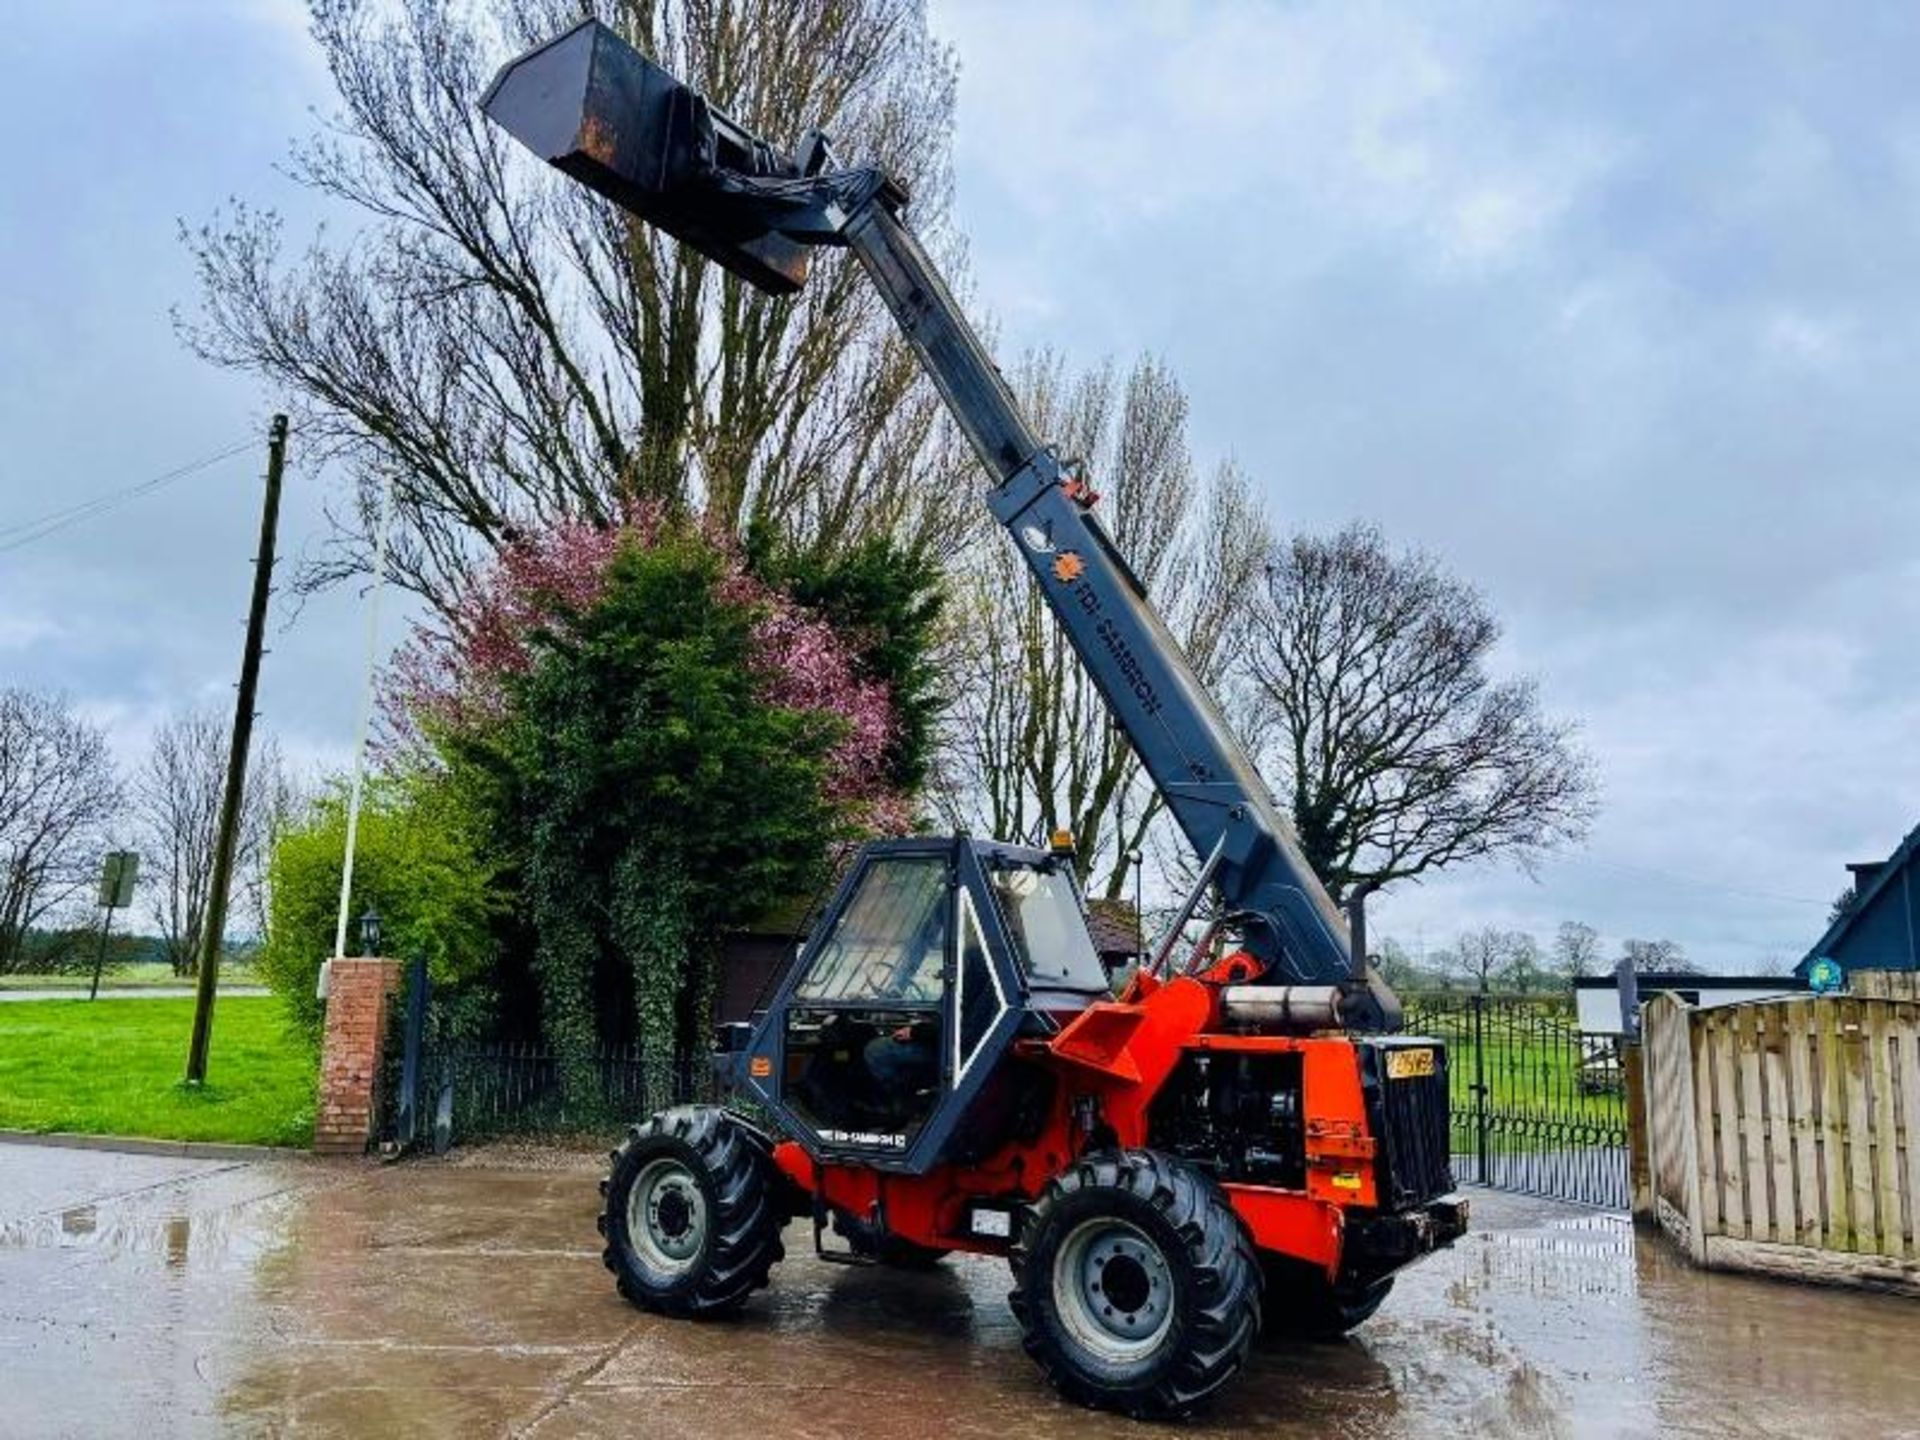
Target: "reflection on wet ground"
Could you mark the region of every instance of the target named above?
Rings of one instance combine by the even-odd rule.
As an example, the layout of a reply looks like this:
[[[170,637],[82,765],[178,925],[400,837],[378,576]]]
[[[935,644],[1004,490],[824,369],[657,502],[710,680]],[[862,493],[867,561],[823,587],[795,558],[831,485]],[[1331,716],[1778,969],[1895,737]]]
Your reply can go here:
[[[186,1161],[0,1146],[0,1436],[236,1433],[640,1435],[1101,1435],[1142,1428],[1060,1404],[1035,1376],[1007,1309],[1004,1266],[966,1258],[919,1275],[822,1265],[798,1226],[773,1286],[736,1321],[700,1325],[655,1321],[618,1302],[598,1259],[591,1166],[540,1172],[455,1166]],[[1405,1277],[1387,1308],[1352,1341],[1336,1345],[1263,1344],[1250,1370],[1190,1434],[1625,1436],[1920,1435],[1920,1307],[1908,1301],[1698,1274],[1617,1218],[1481,1192],[1470,1239]]]

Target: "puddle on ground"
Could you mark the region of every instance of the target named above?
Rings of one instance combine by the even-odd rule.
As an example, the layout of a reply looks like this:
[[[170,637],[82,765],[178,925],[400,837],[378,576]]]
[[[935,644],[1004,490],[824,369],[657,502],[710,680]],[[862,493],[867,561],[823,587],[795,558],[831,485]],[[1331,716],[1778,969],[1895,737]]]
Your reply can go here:
[[[593,1177],[574,1173],[508,1172],[422,1163],[391,1167],[264,1164],[138,1179],[126,1172],[62,1199],[34,1181],[14,1192],[52,1200],[0,1229],[0,1363],[9,1385],[0,1425],[88,1434],[284,1431],[345,1435],[593,1434],[838,1436],[853,1433],[1019,1436],[1393,1436],[1920,1435],[1920,1304],[1697,1272],[1619,1218],[1476,1193],[1474,1232],[1456,1248],[1406,1273],[1382,1313],[1349,1340],[1324,1346],[1264,1341],[1217,1407],[1181,1430],[1131,1425],[1060,1403],[1023,1355],[1003,1262],[957,1256],[925,1274],[831,1266],[813,1256],[808,1226],[794,1226],[772,1285],[735,1321],[693,1325],[641,1315],[618,1299],[598,1258]]]

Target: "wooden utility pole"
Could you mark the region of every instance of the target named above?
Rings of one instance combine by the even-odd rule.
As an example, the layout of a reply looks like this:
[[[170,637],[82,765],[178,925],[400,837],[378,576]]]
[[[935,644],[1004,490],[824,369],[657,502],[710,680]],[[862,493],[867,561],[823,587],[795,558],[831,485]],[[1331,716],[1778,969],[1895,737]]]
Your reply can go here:
[[[288,420],[284,414],[276,414],[270,423],[268,464],[255,573],[235,711],[210,890],[201,936],[195,1008],[186,1076],[189,1085],[205,1082],[210,1032],[233,861],[241,815],[264,632],[271,585]]]

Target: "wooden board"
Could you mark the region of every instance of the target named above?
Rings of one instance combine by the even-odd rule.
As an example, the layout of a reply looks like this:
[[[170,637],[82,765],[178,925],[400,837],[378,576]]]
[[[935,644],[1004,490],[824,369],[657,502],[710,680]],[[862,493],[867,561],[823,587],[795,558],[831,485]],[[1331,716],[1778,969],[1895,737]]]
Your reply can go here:
[[[1849,992],[1857,997],[1911,1002],[1920,1001],[1920,971],[1856,970],[1848,973],[1847,984]]]
[[[1899,1093],[1899,1127],[1903,1157],[1899,1179],[1903,1193],[1901,1200],[1907,1221],[1907,1254],[1914,1260],[1920,1260],[1920,1026],[1913,1023],[1895,1023],[1893,1030],[1893,1048]]]
[[[1819,1070],[1818,1114],[1820,1118],[1821,1154],[1825,1237],[1823,1249],[1852,1251],[1858,1248],[1854,1222],[1849,1168],[1846,1153],[1845,1062],[1842,1045],[1840,1001],[1830,1000],[1815,1005],[1814,1053]]]
[[[1845,1058],[1847,1170],[1850,1184],[1856,1252],[1869,1253],[1878,1250],[1877,1206],[1873,1172],[1871,1104],[1871,1089],[1864,1001],[1851,999],[1841,1001],[1841,1044]]]
[[[1778,1244],[1800,1244],[1801,1226],[1794,1160],[1794,1136],[1791,1089],[1786,1054],[1790,1042],[1789,1015],[1784,1007],[1757,1007],[1753,1007],[1761,1063],[1762,1085],[1767,1122],[1764,1151],[1769,1166],[1772,1201],[1772,1239]]]
[[[1716,1101],[1711,1033],[1700,1016],[1688,1016],[1693,1079],[1693,1170],[1698,1187],[1691,1213],[1696,1229],[1703,1235],[1723,1233],[1724,1191],[1718,1166],[1714,1112]]]
[[[1705,1241],[1705,1264],[1710,1268],[1764,1274],[1789,1280],[1879,1290],[1920,1298],[1920,1264],[1873,1255],[1859,1255],[1716,1236]]]
[[[1735,1128],[1737,1132],[1737,1163],[1741,1166],[1749,1237],[1760,1240],[1774,1240],[1772,1212],[1771,1173],[1767,1152],[1767,1120],[1761,1083],[1761,1069],[1757,1006],[1737,1006],[1730,1017],[1731,1037],[1737,1059]]]
[[[1715,1146],[1713,1162],[1718,1175],[1720,1194],[1720,1233],[1750,1239],[1745,1179],[1744,1156],[1741,1142],[1738,1079],[1739,1060],[1734,1007],[1720,1007],[1703,1015],[1703,1028],[1712,1056]]]
[[[1792,1157],[1795,1179],[1797,1232],[1793,1242],[1818,1248],[1825,1242],[1823,1177],[1821,1171],[1821,1131],[1814,1074],[1815,1030],[1812,1007],[1798,1003],[1781,1009],[1790,1092]]]

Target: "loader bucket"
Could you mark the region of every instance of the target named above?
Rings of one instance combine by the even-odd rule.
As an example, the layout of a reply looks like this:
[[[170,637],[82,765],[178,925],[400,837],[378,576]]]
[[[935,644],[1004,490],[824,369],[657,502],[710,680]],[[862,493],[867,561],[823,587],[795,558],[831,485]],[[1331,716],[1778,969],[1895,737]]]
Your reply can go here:
[[[598,21],[589,20],[504,65],[481,100],[482,111],[530,151],[636,216],[660,228],[764,291],[790,295],[807,279],[807,247],[766,226],[764,213],[713,183],[716,171],[778,179],[799,177],[799,169],[788,156],[755,137]]]

